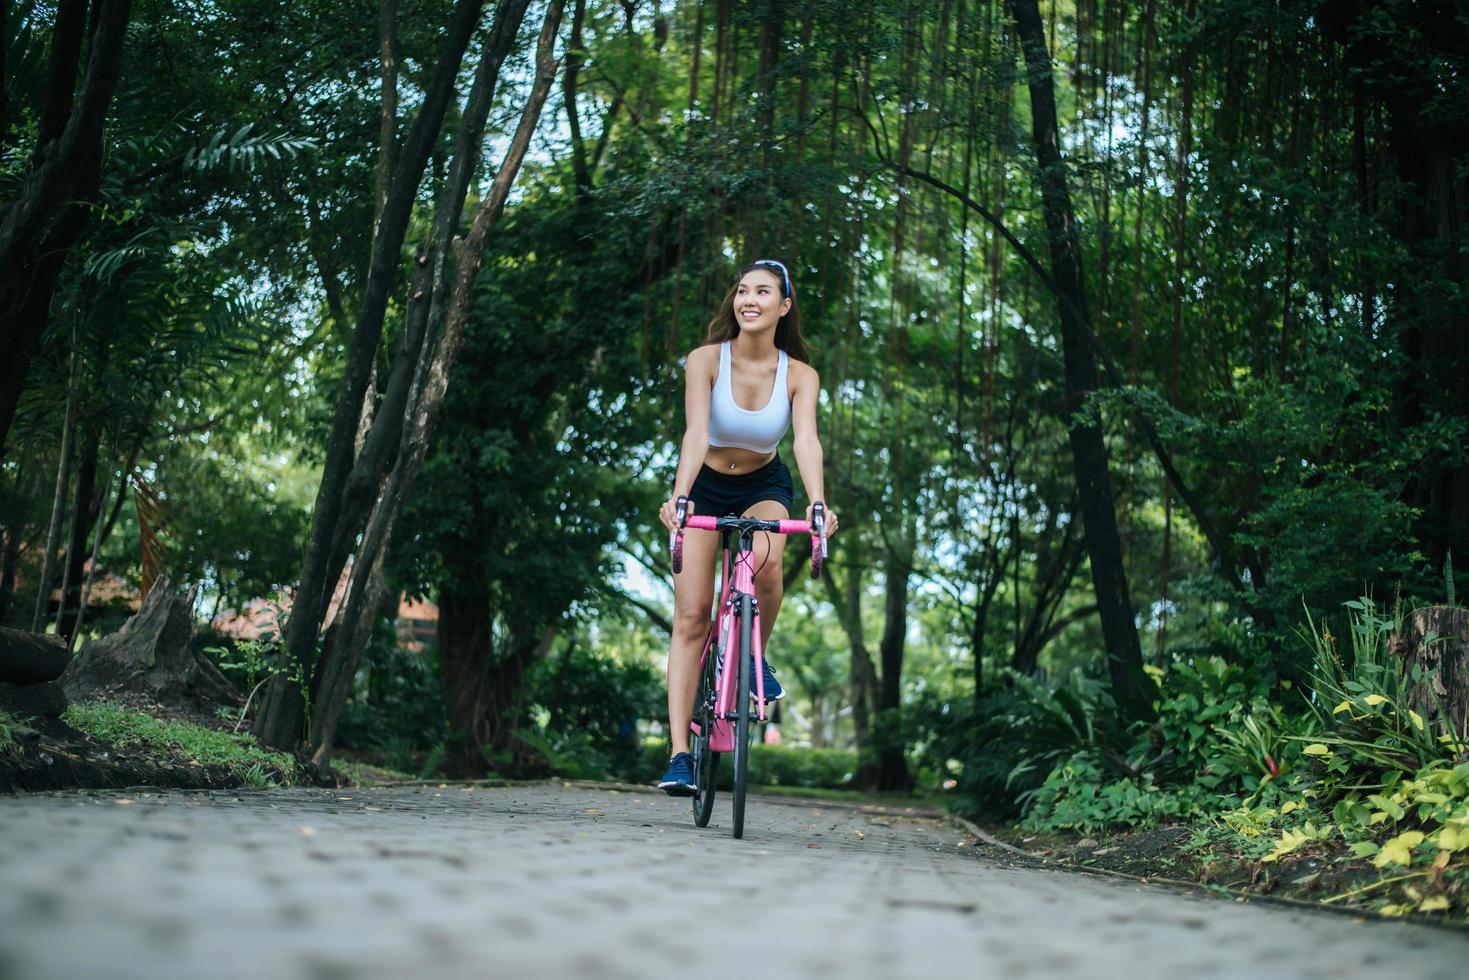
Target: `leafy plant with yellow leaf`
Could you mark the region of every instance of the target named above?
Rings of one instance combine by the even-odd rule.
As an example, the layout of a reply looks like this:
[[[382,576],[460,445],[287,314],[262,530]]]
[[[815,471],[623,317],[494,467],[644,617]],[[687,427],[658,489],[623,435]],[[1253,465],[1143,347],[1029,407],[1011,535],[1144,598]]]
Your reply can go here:
[[[1320,629],[1307,611],[1308,630],[1302,632],[1313,653],[1312,693],[1308,703],[1322,730],[1302,752],[1318,764],[1318,774],[1327,782],[1339,781],[1344,789],[1382,787],[1394,776],[1413,774],[1434,762],[1454,760],[1462,756],[1464,747],[1453,732],[1431,723],[1405,704],[1406,675],[1401,660],[1390,653],[1388,638],[1401,627],[1401,611],[1395,608],[1390,616],[1379,613],[1370,596],[1346,603],[1348,614],[1347,642],[1343,645],[1324,623]]]
[[[1313,655],[1312,685],[1307,705],[1318,731],[1286,736],[1300,747],[1295,756],[1307,764],[1276,782],[1269,800],[1253,797],[1220,820],[1241,839],[1243,850],[1259,855],[1269,841],[1274,848],[1259,860],[1273,864],[1317,844],[1317,854],[1337,852],[1336,864],[1376,868],[1381,874],[1325,900],[1329,902],[1377,902],[1386,914],[1463,910],[1469,881],[1469,768],[1462,740],[1439,721],[1427,721],[1407,704],[1407,679],[1402,663],[1391,652],[1388,641],[1402,617],[1380,613],[1369,597],[1347,603],[1348,628],[1343,639],[1307,616],[1310,632],[1303,632]],[[1237,740],[1255,747],[1267,731],[1241,733]]]

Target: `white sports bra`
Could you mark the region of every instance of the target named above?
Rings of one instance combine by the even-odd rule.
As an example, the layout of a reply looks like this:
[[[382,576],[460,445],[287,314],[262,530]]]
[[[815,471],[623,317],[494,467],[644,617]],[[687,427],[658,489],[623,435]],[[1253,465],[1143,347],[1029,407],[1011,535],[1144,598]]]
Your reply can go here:
[[[717,447],[735,447],[761,453],[773,453],[789,427],[791,412],[787,383],[787,353],[779,350],[777,371],[770,398],[764,407],[755,411],[744,409],[737,404],[733,396],[731,380],[732,373],[730,342],[721,343],[718,373],[712,391],[708,432],[710,445]]]

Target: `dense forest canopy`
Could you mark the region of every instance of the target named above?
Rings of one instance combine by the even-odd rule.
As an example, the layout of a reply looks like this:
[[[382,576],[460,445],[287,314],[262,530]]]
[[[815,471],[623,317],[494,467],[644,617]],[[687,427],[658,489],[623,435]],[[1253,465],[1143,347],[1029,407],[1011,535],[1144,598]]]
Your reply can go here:
[[[737,267],[765,255],[789,264],[817,371],[829,502],[843,517],[828,575],[801,586],[802,548],[789,548],[789,600],[772,651],[793,692],[783,722],[789,740],[862,749],[864,778],[896,788],[984,735],[951,723],[961,710],[1036,679],[1107,691],[1119,722],[1150,718],[1171,665],[1216,657],[1264,687],[1303,680],[1312,656],[1294,630],[1361,595],[1440,602],[1469,558],[1469,327],[1464,299],[1469,21],[1453,2],[1274,0],[884,0],[880,2],[383,0],[376,11],[261,0],[22,0],[5,4],[0,112],[0,510],[4,526],[0,623],[72,633],[116,625],[82,596],[101,580],[199,582],[200,621],[290,592],[292,612],[269,646],[283,665],[262,696],[255,731],[277,746],[307,742],[322,762],[406,676],[437,709],[416,714],[403,737],[446,741],[449,765],[469,772],[526,763],[571,716],[592,732],[659,717],[656,680],[671,604],[658,508],[671,485],[681,427],[682,368]],[[386,631],[400,593],[437,604],[436,643],[406,660]]]

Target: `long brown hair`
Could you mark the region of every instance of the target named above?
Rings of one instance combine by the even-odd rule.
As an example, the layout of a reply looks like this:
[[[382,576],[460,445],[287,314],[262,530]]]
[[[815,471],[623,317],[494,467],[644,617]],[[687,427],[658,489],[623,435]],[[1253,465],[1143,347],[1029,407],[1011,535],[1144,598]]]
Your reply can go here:
[[[734,311],[734,302],[739,283],[747,273],[758,269],[773,274],[777,271],[763,261],[749,264],[740,271],[709,324],[705,344],[721,343],[738,337],[741,331],[740,325]],[[792,287],[787,297],[791,300],[790,308],[779,320],[775,329],[774,342],[777,348],[786,352],[788,356],[809,364],[809,357],[800,326],[800,316],[798,304]],[[783,292],[789,281],[788,277],[777,276],[782,282]]]

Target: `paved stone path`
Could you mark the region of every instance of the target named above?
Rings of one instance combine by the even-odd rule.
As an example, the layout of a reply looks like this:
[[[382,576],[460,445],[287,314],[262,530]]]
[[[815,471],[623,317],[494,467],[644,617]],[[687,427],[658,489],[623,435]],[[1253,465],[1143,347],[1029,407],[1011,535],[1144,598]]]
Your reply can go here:
[[[287,790],[233,793],[82,793],[0,798],[0,980],[413,977],[456,978],[840,977],[846,978],[1143,978],[1463,977],[1469,942],[1461,933],[1184,894],[1102,878],[1009,866],[937,820],[804,803],[751,801],[743,842],[729,838],[727,800],[721,799],[709,830],[693,828],[687,802],[662,796],[555,785],[489,789]]]

